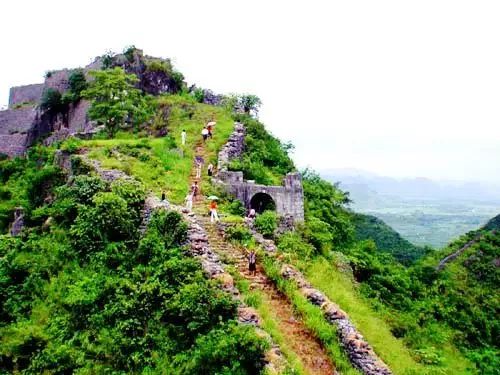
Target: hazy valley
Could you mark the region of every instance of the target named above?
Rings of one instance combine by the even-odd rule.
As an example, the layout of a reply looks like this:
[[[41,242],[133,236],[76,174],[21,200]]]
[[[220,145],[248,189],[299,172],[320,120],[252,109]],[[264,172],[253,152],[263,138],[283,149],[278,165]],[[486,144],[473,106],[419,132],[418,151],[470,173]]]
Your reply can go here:
[[[475,229],[483,225],[492,217],[500,212],[500,188],[492,184],[440,182],[422,178],[406,179],[398,179],[380,176],[359,170],[341,169],[334,169],[321,172],[323,177],[332,182],[340,182],[340,187],[349,192],[352,200],[351,208],[355,211],[376,216],[400,233],[404,238],[417,245],[428,245],[438,248],[445,246],[448,242],[471,230]]]

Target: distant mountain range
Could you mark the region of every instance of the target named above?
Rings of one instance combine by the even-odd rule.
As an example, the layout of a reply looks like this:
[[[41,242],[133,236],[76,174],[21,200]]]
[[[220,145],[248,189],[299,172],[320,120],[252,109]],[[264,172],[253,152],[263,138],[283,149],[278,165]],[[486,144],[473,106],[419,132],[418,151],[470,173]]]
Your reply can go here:
[[[339,181],[344,188],[361,198],[374,197],[381,195],[387,196],[394,196],[406,199],[444,199],[465,200],[495,202],[500,202],[500,184],[485,183],[479,182],[439,181],[432,180],[424,177],[406,178],[395,178],[377,175],[371,172],[355,169],[327,169],[319,172],[323,177],[331,181]],[[367,197],[363,197],[359,196],[360,192]]]

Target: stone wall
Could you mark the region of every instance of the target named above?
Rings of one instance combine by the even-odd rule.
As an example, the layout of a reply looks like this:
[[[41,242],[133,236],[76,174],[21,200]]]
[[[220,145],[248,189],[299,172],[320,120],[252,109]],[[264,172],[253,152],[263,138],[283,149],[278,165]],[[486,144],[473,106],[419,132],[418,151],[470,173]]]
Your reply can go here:
[[[227,143],[223,146],[221,150],[218,154],[218,164],[217,168],[219,172],[223,171],[227,171],[228,166],[231,160],[240,157],[243,153],[244,149],[245,135],[245,128],[243,124],[239,123],[235,123],[233,133],[229,137]]]
[[[44,90],[50,88],[57,90],[62,93],[66,92],[70,88],[69,81],[69,77],[72,71],[68,69],[61,69],[63,70],[58,70],[50,72],[50,76],[45,79]]]
[[[251,209],[251,202],[253,197],[257,194],[261,193],[266,194],[271,197],[275,204],[277,213],[281,216],[293,217],[295,221],[304,221],[303,191],[300,173],[290,173],[285,176],[282,186],[269,186],[256,184],[252,181],[246,181],[243,177],[243,172],[239,171],[228,171],[228,166],[231,160],[239,157],[243,154],[245,145],[245,128],[243,124],[239,123],[235,123],[235,128],[233,132],[229,137],[227,142],[218,154],[218,167],[217,182],[229,193],[241,201],[247,209]]]
[[[33,84],[22,86],[13,87],[10,89],[9,102],[9,108],[13,108],[16,104],[29,103],[35,103],[39,102],[42,96],[44,84]]]
[[[38,111],[32,107],[25,107],[17,109],[9,109],[4,111],[0,111],[0,153],[12,156],[18,156],[24,153],[29,142],[30,136],[30,132],[38,116]]]
[[[304,221],[303,190],[301,182],[301,177],[299,173],[288,173],[284,179],[282,186],[271,186],[256,184],[252,181],[244,181],[242,172],[235,172],[223,171],[219,176],[219,184],[230,194],[241,201],[247,209],[251,209],[251,202],[253,197],[257,194],[266,194],[272,198],[276,206],[276,212],[281,216],[292,216],[295,221]]]

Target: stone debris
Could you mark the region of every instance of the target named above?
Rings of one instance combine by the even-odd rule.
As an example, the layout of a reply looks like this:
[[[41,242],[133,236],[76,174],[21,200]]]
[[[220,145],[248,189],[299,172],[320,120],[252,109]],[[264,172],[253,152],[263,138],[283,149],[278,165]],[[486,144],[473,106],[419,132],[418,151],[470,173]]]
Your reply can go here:
[[[107,182],[112,182],[119,179],[125,179],[132,180],[133,178],[122,171],[115,169],[107,169],[102,167],[100,162],[96,160],[88,158],[86,155],[79,155],[80,159],[86,164],[92,168],[100,177],[102,179]]]
[[[244,148],[246,130],[243,124],[236,122],[235,124],[233,133],[229,137],[227,143],[223,146],[221,150],[218,154],[218,163],[217,167],[218,171],[226,170],[231,160],[239,157],[243,154]]]

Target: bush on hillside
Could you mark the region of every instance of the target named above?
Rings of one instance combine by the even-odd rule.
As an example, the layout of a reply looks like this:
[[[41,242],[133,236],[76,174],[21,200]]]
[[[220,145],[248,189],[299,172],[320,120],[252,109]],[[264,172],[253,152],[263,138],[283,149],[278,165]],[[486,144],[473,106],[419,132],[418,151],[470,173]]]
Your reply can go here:
[[[286,174],[294,170],[294,165],[288,153],[292,147],[290,144],[282,143],[276,138],[269,134],[262,123],[248,115],[242,114],[234,115],[235,120],[243,123],[246,129],[245,146],[245,150],[240,160],[233,161],[229,167],[230,170],[239,170],[243,171],[245,178],[257,181],[257,183],[269,185],[279,185]]]
[[[273,211],[266,211],[261,214],[257,215],[254,222],[255,228],[265,237],[269,238],[273,237],[276,230],[278,221],[277,214]]]
[[[320,253],[327,255],[332,248],[334,237],[334,231],[332,227],[327,223],[315,217],[309,217],[305,225],[304,232],[305,237],[316,249]]]
[[[231,214],[239,216],[244,216],[246,213],[246,209],[241,201],[237,199],[236,199],[229,203],[229,204],[227,208],[227,211]]]
[[[301,237],[299,233],[295,232],[286,232],[278,238],[277,242],[279,250],[288,253],[296,254],[299,258],[303,259],[307,259],[311,257],[315,253],[315,249],[312,245],[308,243]]]
[[[225,234],[227,239],[231,241],[234,241],[240,243],[244,243],[249,241],[252,239],[252,235],[247,227],[243,225],[239,224],[238,225],[230,226],[226,229]]]
[[[218,373],[218,369],[224,368],[224,374],[232,374],[236,375],[249,374],[259,374],[263,369],[263,363],[260,357],[269,347],[269,343],[259,338],[255,335],[250,327],[231,323],[211,332],[209,335],[202,337],[196,341],[196,346],[189,352],[185,355],[179,356],[176,359],[182,369],[182,373],[191,374],[213,374]]]
[[[40,104],[41,109],[50,113],[55,114],[61,112],[65,107],[63,102],[61,93],[59,91],[52,88],[48,88],[43,92]]]

